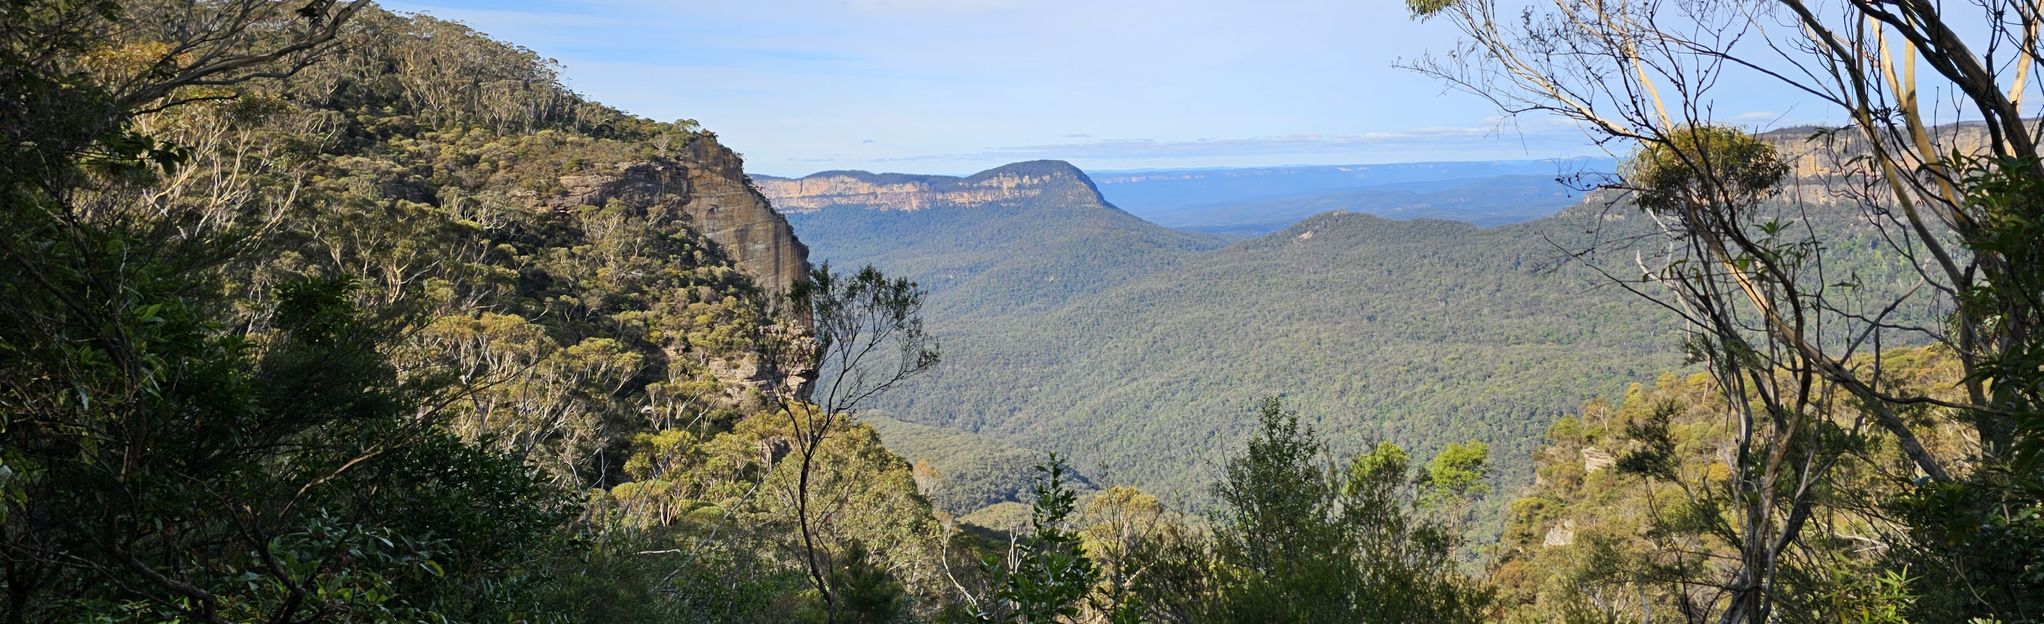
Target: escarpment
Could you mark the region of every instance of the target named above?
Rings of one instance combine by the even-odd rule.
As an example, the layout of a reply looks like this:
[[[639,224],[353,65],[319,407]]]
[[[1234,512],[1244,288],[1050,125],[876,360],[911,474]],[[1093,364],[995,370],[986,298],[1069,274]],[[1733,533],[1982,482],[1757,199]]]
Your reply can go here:
[[[559,177],[562,193],[544,202],[554,208],[604,204],[615,199],[629,206],[683,213],[696,229],[726,250],[738,267],[768,293],[784,295],[808,274],[807,247],[798,240],[785,218],[770,206],[766,197],[747,183],[740,157],[708,133],[690,140],[677,154],[617,163]]]
[[[870,173],[861,171],[826,171],[799,178],[753,177],[761,193],[783,213],[805,213],[843,206],[886,211],[910,212],[936,208],[975,207],[1040,200],[1099,199],[1093,184],[1078,168],[1061,161],[1034,161],[1012,164],[964,177]]]
[[[1762,139],[1773,144],[1793,175],[1802,178],[1833,178],[1874,175],[1869,158],[1872,154],[1865,136],[1854,128],[1796,127],[1770,131],[1759,134]],[[1991,139],[1985,126],[1978,123],[1956,123],[1927,128],[1923,137],[1932,147],[1931,152],[1939,156],[1947,156],[1957,153],[1971,158],[1989,154]],[[1900,155],[1908,151],[1891,147],[1888,153]]]

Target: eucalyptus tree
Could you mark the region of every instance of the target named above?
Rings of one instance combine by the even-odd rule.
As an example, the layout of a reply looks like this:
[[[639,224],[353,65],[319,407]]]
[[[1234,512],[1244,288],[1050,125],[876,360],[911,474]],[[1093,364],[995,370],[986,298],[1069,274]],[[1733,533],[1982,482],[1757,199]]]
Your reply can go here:
[[[1382,443],[1338,466],[1330,463],[1318,434],[1273,397],[1259,409],[1258,428],[1241,454],[1229,460],[1223,479],[1213,485],[1218,504],[1212,515],[1211,603],[1203,619],[1239,622],[1482,622],[1493,602],[1491,591],[1466,577],[1450,555],[1456,546],[1460,504],[1481,493],[1489,453],[1483,444],[1452,445],[1422,469],[1413,466],[1410,456],[1396,444]]]
[[[1035,467],[1038,475],[1031,486],[1034,494],[1027,533],[1011,536],[1005,552],[988,555],[981,564],[991,590],[986,597],[972,599],[975,619],[986,624],[1054,624],[1075,622],[1087,605],[1086,599],[1100,575],[1099,565],[1085,550],[1080,532],[1072,526],[1077,507],[1077,496],[1066,479],[1070,471],[1061,458],[1053,453],[1045,464]]]
[[[1449,22],[1463,35],[1454,49],[1407,65],[1495,103],[1505,113],[1556,117],[1584,128],[1597,143],[1632,154],[1628,167],[1595,184],[1631,201],[1653,233],[1569,252],[1686,322],[1685,348],[1711,371],[1734,418],[1734,474],[1721,498],[1737,510],[1719,517],[1735,559],[1687,578],[1692,616],[1737,622],[1769,621],[1793,553],[1801,547],[1829,472],[1869,438],[1900,447],[1910,465],[1892,479],[1920,486],[1912,499],[1885,509],[1876,551],[1924,555],[1910,559],[1948,579],[1960,613],[2026,620],[2035,579],[1995,572],[2039,527],[2003,521],[1993,537],[1961,528],[1982,518],[2029,518],[2038,512],[2041,342],[2040,220],[2037,93],[2041,14],[2035,3],[2002,0],[1947,5],[1924,0],[1870,1],[1673,2],[1664,0],[1410,0],[1415,17]],[[1716,115],[1750,105],[1720,96],[1733,81],[1772,83],[1835,116],[1838,126],[1756,138]],[[1883,348],[1900,343],[1936,343],[1955,356],[1963,369],[1957,393],[1903,390],[1883,377]],[[1840,245],[1812,222],[1848,218],[1916,277],[1914,286],[1871,289],[1842,267]],[[1970,429],[1966,444],[1938,444],[1925,440],[1946,423]],[[1597,263],[1598,252],[1631,260],[1630,271]],[[1943,546],[1958,543],[2000,543],[1989,549]],[[1948,311],[1911,318],[1906,309]]]
[[[841,605],[831,570],[837,569],[822,524],[846,502],[846,495],[819,495],[818,463],[826,441],[839,431],[859,406],[936,367],[941,358],[938,340],[924,330],[921,308],[926,292],[912,280],[888,277],[870,265],[849,276],[837,274],[826,264],[811,271],[809,278],[785,296],[792,309],[779,324],[762,323],[760,340],[765,375],[779,379],[767,399],[785,418],[791,434],[796,473],[787,494],[792,501],[799,535],[802,563],[826,608],[828,619],[838,621]],[[837,490],[850,484],[832,482]]]

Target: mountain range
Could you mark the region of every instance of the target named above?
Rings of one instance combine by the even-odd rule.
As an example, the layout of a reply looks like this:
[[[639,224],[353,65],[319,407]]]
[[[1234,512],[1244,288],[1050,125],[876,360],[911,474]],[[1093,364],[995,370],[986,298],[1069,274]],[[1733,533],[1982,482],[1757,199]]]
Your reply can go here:
[[[1394,215],[1423,212],[1411,204],[1457,191],[1331,191],[1311,205],[1328,210],[1246,241],[1168,228],[1122,210],[1105,195],[1110,186],[1065,163],[1036,160],[962,177],[827,172],[798,179],[754,177],[764,195],[785,213],[815,260],[846,266],[871,264],[927,286],[930,329],[944,340],[946,362],[939,373],[890,395],[875,406],[903,421],[981,434],[1006,445],[1063,452],[1098,483],[1129,483],[1196,508],[1221,454],[1248,434],[1253,403],[1261,396],[1284,396],[1344,453],[1387,439],[1423,453],[1472,438],[1492,445],[1507,480],[1521,479],[1541,432],[1562,413],[1682,365],[1680,332],[1672,320],[1571,259],[1573,254],[1651,227],[1635,210],[1600,198],[1575,200],[1552,215],[1491,227],[1433,218],[1399,220],[1340,208],[1348,205]],[[1867,257],[1857,271],[1872,285],[1904,281],[1894,260]],[[1428,182],[1387,182],[1393,188],[1426,189]],[[1839,240],[1857,240],[1875,233],[1845,231]],[[1852,221],[1823,216],[1824,228]]]
[[[1138,218],[1106,201],[1086,173],[1063,163],[1031,161],[960,178],[831,172],[796,180],[755,178],[763,193],[784,211],[817,260],[845,266],[871,264],[926,285],[931,330],[944,340],[946,363],[938,374],[891,395],[877,406],[904,421],[979,433],[1013,445],[1059,451],[1100,482],[1133,484],[1190,502],[1203,496],[1190,486],[1210,481],[1211,461],[1248,432],[1253,401],[1264,395],[1285,395],[1345,450],[1386,438],[1426,451],[1471,437],[1493,443],[1507,464],[1522,464],[1538,432],[1561,411],[1677,364],[1665,332],[1639,302],[1607,292],[1577,273],[1553,271],[1567,241],[1580,239],[1592,212],[1494,228],[1434,219],[1401,221],[1338,211],[1314,216],[1268,236],[1231,243],[1221,237],[1176,231]]]

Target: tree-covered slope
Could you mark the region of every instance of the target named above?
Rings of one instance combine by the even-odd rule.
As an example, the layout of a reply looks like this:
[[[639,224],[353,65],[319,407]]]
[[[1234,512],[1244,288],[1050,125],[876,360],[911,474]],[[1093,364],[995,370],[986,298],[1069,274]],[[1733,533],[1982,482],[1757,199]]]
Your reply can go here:
[[[987,436],[957,429],[901,421],[878,411],[859,414],[858,420],[878,433],[887,448],[910,462],[917,485],[935,508],[960,517],[990,506],[1005,503],[1026,506],[1032,499],[1031,485],[1035,467],[1045,462],[1046,454],[1040,450],[1015,447]],[[1091,482],[1081,475],[1072,475],[1075,487],[1090,488]]]
[[[550,61],[452,22],[386,12],[369,3],[179,2],[17,2],[0,11],[0,100],[23,104],[0,111],[0,316],[0,423],[0,615],[11,621],[529,621],[534,622],[791,621],[819,609],[796,553],[872,548],[864,564],[897,611],[930,615],[953,599],[939,576],[944,535],[904,462],[864,427],[844,427],[815,450],[824,471],[787,461],[796,393],[781,374],[806,362],[766,366],[770,348],[808,320],[778,312],[776,297],[810,275],[801,243],[744,177],[739,157],[692,121],[654,122],[587,100],[565,88]],[[851,508],[796,530],[797,483],[814,485]]]
[[[1258,396],[1279,395],[1328,420],[1318,423],[1345,452],[1373,439],[1390,439],[1431,451],[1442,443],[1473,438],[1491,441],[1508,464],[1527,450],[1523,441],[1559,411],[1587,396],[1677,362],[1654,343],[1640,306],[1624,298],[1588,296],[1584,281],[1541,271],[1555,252],[1527,230],[1486,230],[1439,221],[1398,222],[1360,215],[1324,215],[1270,237],[1182,260],[1175,268],[1128,281],[1045,315],[1012,315],[996,326],[982,319],[946,317],[941,327],[954,346],[945,376],[909,390],[893,408],[909,419],[969,429],[1070,453],[1102,479],[1186,494],[1187,484],[1207,482],[1212,458],[1246,432],[1245,409]]]
[[[1381,438],[1429,453],[1450,442],[1477,438],[1495,446],[1503,479],[1522,480],[1534,440],[1554,418],[1586,400],[1681,365],[1681,337],[1666,314],[1565,257],[1572,251],[1613,244],[1649,225],[1631,209],[1594,200],[1547,219],[1489,228],[1438,220],[1399,221],[1359,214],[1323,213],[1276,234],[1227,246],[1131,244],[1172,239],[1172,231],[1082,202],[1077,207],[1045,202],[1001,207],[935,207],[906,213],[842,205],[790,218],[817,256],[840,264],[869,263],[932,283],[931,328],[946,341],[946,367],[878,405],[902,420],[978,432],[1021,446],[1059,451],[1100,483],[1137,485],[1183,502],[1201,499],[1218,451],[1238,442],[1256,397],[1276,394],[1316,416],[1336,449],[1352,451]],[[1888,287],[1899,279],[1895,259],[1859,254],[1870,285]],[[1811,218],[1847,242],[1874,235],[1850,228],[1851,219],[1833,210]],[[1623,275],[1630,253],[1598,260]],[[1070,215],[1104,213],[1111,229]]]
[[[1593,621],[1679,622],[1694,604],[1711,596],[1707,583],[1683,585],[1669,581],[1725,572],[1737,549],[1725,541],[1714,513],[1735,514],[1740,507],[1725,498],[1739,454],[1738,423],[1720,388],[1707,373],[1667,374],[1588,403],[1551,424],[1534,456],[1535,483],[1512,492],[1490,575],[1505,604],[1500,620],[1514,622]],[[1898,521],[1923,500],[1909,501],[1908,488],[1916,477],[1892,440],[1866,432],[1849,407],[1820,412],[1826,419],[1824,444],[1844,450],[1823,486],[1815,488],[1815,514],[1803,530],[1804,550],[1784,561],[1783,601],[1793,613],[1822,613],[1844,608],[1847,622],[1862,614],[1894,610],[1912,615],[1894,621],[1960,621],[1948,610],[1964,603],[1971,586],[1926,573],[1934,561],[1916,560]],[[1896,387],[1953,395],[1959,366],[1949,353],[1935,348],[1910,348],[1883,353],[1881,374]],[[1966,427],[1920,412],[1911,423],[1923,442],[1938,452],[1962,452],[1974,443]],[[1871,355],[1855,364],[1871,368]]]

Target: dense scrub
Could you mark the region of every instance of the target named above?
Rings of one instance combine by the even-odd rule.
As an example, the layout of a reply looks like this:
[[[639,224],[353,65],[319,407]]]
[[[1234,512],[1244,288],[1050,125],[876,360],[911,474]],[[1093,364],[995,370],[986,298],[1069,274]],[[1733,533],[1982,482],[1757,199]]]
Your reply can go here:
[[[773,622],[816,612],[790,565],[779,420],[763,398],[786,382],[763,368],[761,341],[803,326],[685,214],[637,195],[583,202],[567,182],[633,162],[684,170],[730,155],[694,123],[646,121],[582,99],[562,86],[551,62],[448,22],[353,5],[290,11],[269,3],[10,3],[6,8],[6,96],[37,106],[7,112],[5,277],[0,306],[20,321],[0,335],[0,387],[5,389],[4,462],[7,612],[13,620],[634,621],[724,616]],[[859,428],[831,440],[828,480],[859,514],[832,520],[832,541],[868,543],[927,611],[935,608],[936,518],[912,485],[907,465]]]
[[[1652,384],[1634,385],[1618,400],[1593,402],[1552,424],[1536,461],[1537,483],[1509,503],[1508,519],[1491,572],[1510,620],[1528,622],[1687,621],[1720,591],[1699,579],[1725,569],[1737,558],[1729,527],[1737,523],[1727,485],[1736,478],[1734,420],[1709,376],[1667,374]],[[1906,535],[1925,501],[1911,499],[1916,476],[1894,442],[1871,432],[1853,410],[1831,412],[1823,438],[1810,443],[1837,447],[1841,465],[1832,469],[1795,556],[1785,561],[1780,616],[1787,621],[1957,621],[1981,605],[1965,594],[1977,591]],[[1894,385],[1953,393],[1958,369],[1949,353],[1926,348],[1888,354],[1883,373]],[[1977,444],[1962,424],[1923,410],[1912,420],[1926,441],[1940,452],[1961,452]],[[1986,601],[2016,613],[2024,604],[2001,595]]]

